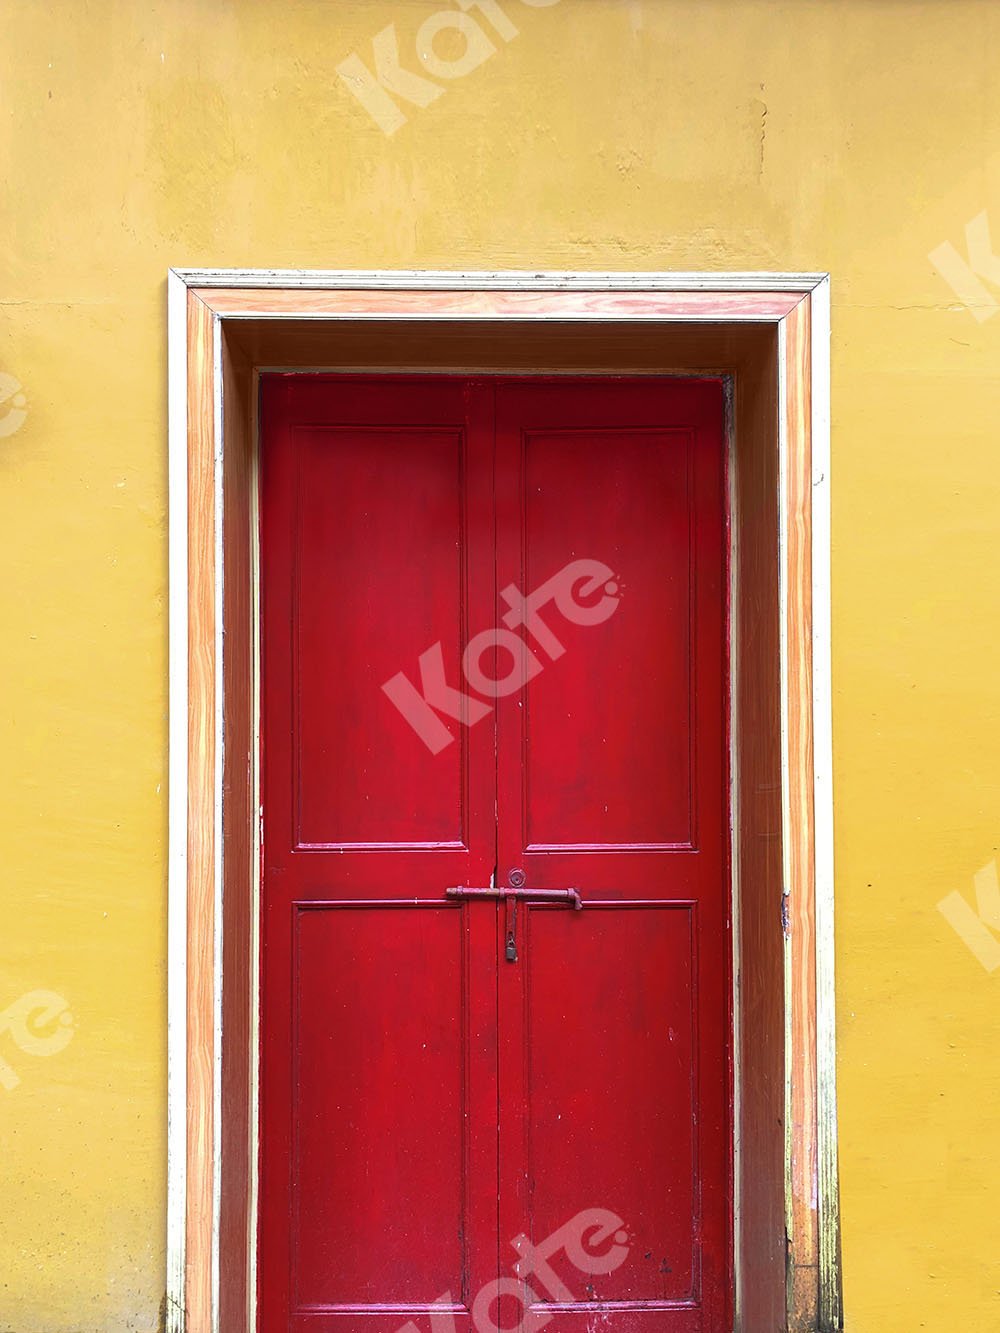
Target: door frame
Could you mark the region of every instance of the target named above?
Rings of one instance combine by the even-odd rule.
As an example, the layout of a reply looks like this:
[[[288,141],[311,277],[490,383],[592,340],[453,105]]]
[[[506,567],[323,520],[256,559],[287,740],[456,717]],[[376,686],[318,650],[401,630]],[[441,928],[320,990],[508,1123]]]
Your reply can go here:
[[[736,1327],[750,1333],[783,1323],[790,1333],[842,1328],[836,1110],[830,639],[829,278],[827,274],[335,272],[171,269],[168,276],[170,672],[169,782],[167,1329],[172,1333],[239,1333],[254,1328],[256,1273],[257,906],[259,877],[256,381],[261,368],[525,373],[519,355],[544,372],[725,374],[729,389],[732,767]]]

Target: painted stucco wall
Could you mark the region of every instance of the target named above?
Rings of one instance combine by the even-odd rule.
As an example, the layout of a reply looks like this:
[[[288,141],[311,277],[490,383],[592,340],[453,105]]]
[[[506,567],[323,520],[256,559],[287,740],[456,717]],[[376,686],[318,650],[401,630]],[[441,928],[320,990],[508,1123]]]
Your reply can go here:
[[[968,0],[765,3],[658,0],[500,0],[517,36],[472,8],[481,33],[459,78],[464,39],[445,28],[427,62],[417,56],[417,30],[451,0],[215,0],[47,5],[8,0],[1,25],[0,424],[0,1011],[0,1329],[5,1333],[148,1333],[158,1327],[164,1285],[166,924],[166,538],[165,273],[169,264],[227,266],[830,270],[833,280],[834,645],[839,1051],[846,1310],[851,1333],[1000,1328],[997,1117],[1000,1094],[1000,984],[937,907],[953,891],[974,903],[973,874],[992,863],[1000,838],[1000,317],[1000,260],[985,286],[963,269],[966,224],[985,211],[1000,244],[1000,6]],[[426,107],[397,98],[399,127],[389,136],[337,74],[352,52],[373,65],[372,37],[394,24],[401,64],[442,89]],[[19,1002],[37,990],[51,991],[50,1045],[17,1044]]]

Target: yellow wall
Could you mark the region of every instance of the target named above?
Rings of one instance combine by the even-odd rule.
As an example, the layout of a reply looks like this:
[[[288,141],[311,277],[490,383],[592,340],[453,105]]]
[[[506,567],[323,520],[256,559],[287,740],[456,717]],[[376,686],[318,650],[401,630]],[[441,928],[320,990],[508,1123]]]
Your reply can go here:
[[[38,988],[65,996],[74,1020],[70,1045],[49,1057],[22,1051],[0,1032],[0,1054],[21,1081],[0,1093],[0,1328],[6,1333],[147,1333],[157,1327],[164,1286],[166,894],[166,565],[165,272],[169,264],[212,266],[825,269],[833,273],[834,633],[841,1127],[846,1307],[852,1333],[1000,1329],[997,1117],[999,976],[982,968],[935,906],[952,889],[972,898],[972,875],[997,853],[1000,733],[1000,319],[978,321],[935,271],[927,255],[986,208],[1000,249],[1000,5],[969,0],[764,3],[646,0],[500,1],[521,32],[484,61],[388,138],[338,80],[336,66],[393,21],[404,63],[413,66],[414,32],[448,0],[181,0],[47,4],[7,0],[0,39],[2,182],[0,369],[23,385],[24,410],[7,380],[0,405],[0,773],[0,1009]]]

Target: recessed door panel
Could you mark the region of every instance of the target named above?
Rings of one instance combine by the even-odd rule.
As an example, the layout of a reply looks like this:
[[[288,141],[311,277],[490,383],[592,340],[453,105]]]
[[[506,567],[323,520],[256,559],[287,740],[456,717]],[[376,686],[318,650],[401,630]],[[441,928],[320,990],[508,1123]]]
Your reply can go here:
[[[620,605],[599,627],[560,619],[555,631],[565,649],[556,669],[539,672],[525,692],[526,844],[534,848],[582,845],[688,844],[692,835],[690,637],[692,561],[689,483],[691,432],[624,428],[523,432],[524,536],[523,580],[528,591],[541,586],[574,559],[596,559],[613,572],[605,587]]]
[[[463,1270],[468,1230],[465,1161],[470,1110],[464,1076],[467,1063],[465,1013],[468,1006],[465,933],[468,918],[452,907],[310,906],[296,912],[293,1122],[295,1126],[292,1184],[293,1251],[297,1262],[296,1303],[300,1308],[384,1302],[431,1305]],[[423,984],[425,970],[434,974],[434,986]]]
[[[460,671],[466,577],[464,431],[304,426],[295,433],[294,638],[296,842],[300,847],[464,843],[463,776],[467,731],[442,755],[433,754],[393,706],[377,707],[382,685],[436,644],[451,677]]]
[[[693,905],[588,908],[579,913],[546,907],[529,909],[524,932],[525,1042],[528,1156],[527,1234],[540,1241],[594,1200],[612,1204],[625,1223],[631,1240],[628,1260],[608,1274],[588,1274],[577,1290],[581,1303],[688,1301],[697,1295],[696,1271],[700,1213],[696,1153],[697,1099],[695,971]]]

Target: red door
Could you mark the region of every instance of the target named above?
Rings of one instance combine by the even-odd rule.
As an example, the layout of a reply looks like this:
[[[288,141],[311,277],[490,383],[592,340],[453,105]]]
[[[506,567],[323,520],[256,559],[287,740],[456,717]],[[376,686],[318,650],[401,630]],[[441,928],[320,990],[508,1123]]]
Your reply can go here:
[[[259,1289],[261,1333],[465,1333],[549,1327],[556,1333],[717,1333],[732,1326],[732,1147],[723,400],[720,382],[667,379],[480,380],[267,375],[262,388],[263,864]]]

